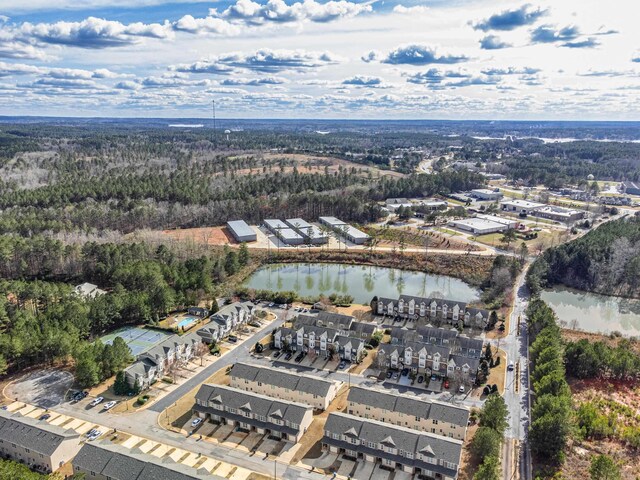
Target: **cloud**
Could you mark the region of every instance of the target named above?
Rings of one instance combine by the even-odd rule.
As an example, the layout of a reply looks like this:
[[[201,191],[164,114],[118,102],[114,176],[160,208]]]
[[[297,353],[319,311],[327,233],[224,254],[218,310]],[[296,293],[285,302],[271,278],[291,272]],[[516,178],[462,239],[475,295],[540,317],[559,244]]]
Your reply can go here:
[[[114,85],[114,88],[122,90],[137,90],[140,86],[138,82],[132,81],[121,81]]]
[[[577,75],[584,77],[610,77],[612,78],[624,76],[638,76],[639,74],[633,71],[608,70],[593,70],[589,69],[588,71],[584,72],[578,72]]]
[[[159,77],[152,76],[144,78],[140,81],[140,85],[146,88],[158,88],[175,87],[198,86],[206,86],[210,83],[207,80],[193,81],[180,76],[165,76]]]
[[[368,86],[378,86],[382,84],[382,79],[379,77],[357,75],[346,79],[345,78],[342,82],[343,85]]]
[[[600,45],[600,43],[595,37],[590,37],[585,39],[571,42],[567,42],[562,44],[563,47],[574,48],[594,48]]]
[[[501,78],[496,76],[478,75],[465,78],[455,82],[450,82],[445,85],[447,87],[458,87],[481,86],[496,85],[501,82]]]
[[[202,18],[195,18],[191,15],[185,15],[173,24],[173,29],[177,31],[185,32],[193,34],[201,34],[205,33],[209,34],[232,35],[240,34],[240,28],[222,19],[216,18],[210,16]]]
[[[632,58],[631,61],[635,63],[640,63],[640,52],[636,53],[635,53]]]
[[[402,14],[415,15],[421,15],[430,12],[430,8],[426,6],[420,5],[413,6],[409,7],[406,7],[402,5],[396,5],[393,9],[394,13]]]
[[[270,76],[264,77],[251,79],[238,77],[222,80],[221,85],[230,86],[253,86],[274,85],[278,85],[288,83],[288,80],[281,77]]]
[[[251,54],[237,53],[231,53],[222,55],[209,60],[200,61],[190,65],[179,65],[171,68],[179,72],[225,74],[233,73],[239,69],[267,73],[275,73],[287,71],[295,71],[299,72],[310,71],[322,67],[339,63],[342,59],[328,51],[321,52],[298,50],[280,50],[260,49]]]
[[[531,41],[534,43],[545,43],[564,42],[571,41],[579,37],[581,33],[578,27],[574,25],[567,26],[560,29],[550,25],[542,25],[531,31]]]
[[[501,40],[498,36],[494,35],[487,35],[480,40],[480,48],[487,50],[493,50],[507,48],[512,47],[512,45]]]
[[[478,30],[485,31],[495,30],[504,31],[509,31],[524,26],[533,24],[540,18],[548,13],[548,10],[536,9],[532,9],[530,4],[526,4],[517,9],[501,11],[501,13],[492,15],[488,18],[475,23],[473,27]]]
[[[0,62],[0,77],[5,77],[19,75],[29,75],[42,73],[42,69],[38,67],[30,65],[22,64],[14,64],[10,63]]]
[[[538,73],[542,70],[536,68],[526,67],[519,68],[517,67],[510,67],[506,68],[491,68],[482,70],[482,74],[491,76],[496,75],[501,75],[499,76],[508,75],[533,75]]]
[[[441,64],[453,64],[467,61],[468,57],[462,55],[442,54],[438,54],[435,48],[424,45],[413,44],[399,47],[391,51],[379,61],[383,63],[397,65],[418,65]],[[369,62],[381,58],[377,52],[370,52],[361,59]]]
[[[44,60],[48,57],[43,50],[35,47],[34,46],[11,40],[3,40],[0,36],[0,58],[18,59],[25,60],[29,59],[40,60]]]
[[[439,84],[449,78],[466,78],[470,77],[470,74],[462,71],[445,71],[438,68],[432,68],[426,71],[413,74],[406,74],[407,80],[409,83],[429,85]]]
[[[139,43],[142,38],[166,39],[173,35],[169,24],[146,24],[139,22],[126,25],[116,21],[111,21],[94,17],[89,17],[79,22],[68,22],[62,21],[54,23],[44,23],[34,24],[27,22],[15,27],[13,31],[16,40],[29,44],[38,43],[72,46],[81,48],[96,49],[124,46]]]
[[[365,12],[372,12],[371,2],[357,3],[341,0],[332,0],[325,3],[320,3],[314,0],[305,0],[301,2],[295,2],[289,5],[282,0],[269,0],[264,4],[257,3],[250,0],[236,0],[238,1],[220,13],[215,9],[210,9],[210,16],[228,21],[232,23],[239,23],[251,25],[262,25],[270,23],[298,23],[306,21],[324,23],[343,18],[350,18]]]

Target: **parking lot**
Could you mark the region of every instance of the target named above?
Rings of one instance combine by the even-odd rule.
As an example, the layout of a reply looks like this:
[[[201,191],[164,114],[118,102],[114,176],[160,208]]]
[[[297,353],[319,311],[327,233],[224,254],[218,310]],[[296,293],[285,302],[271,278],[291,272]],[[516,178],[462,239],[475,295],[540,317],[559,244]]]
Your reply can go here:
[[[21,377],[9,385],[5,390],[5,395],[14,400],[32,404],[46,409],[54,407],[64,402],[66,394],[73,385],[74,381],[73,375],[66,371],[51,369],[45,369],[31,372]]]

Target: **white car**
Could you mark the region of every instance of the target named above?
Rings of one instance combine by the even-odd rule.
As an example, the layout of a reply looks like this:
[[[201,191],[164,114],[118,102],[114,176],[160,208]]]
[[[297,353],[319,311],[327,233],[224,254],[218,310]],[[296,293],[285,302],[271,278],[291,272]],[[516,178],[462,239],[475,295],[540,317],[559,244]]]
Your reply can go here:
[[[104,404],[103,409],[104,410],[108,410],[115,406],[118,402],[116,401],[111,401]]]
[[[92,441],[96,439],[102,435],[102,432],[99,430],[95,430],[92,434],[88,436],[87,440],[90,441]]]
[[[191,427],[195,428],[196,427],[201,424],[203,420],[200,418],[195,418],[191,423]]]
[[[90,401],[90,406],[96,406],[102,402],[104,401],[104,397],[98,396],[100,397],[95,398],[91,403]]]
[[[465,389],[464,385],[461,385],[459,388],[459,393],[465,393]]]

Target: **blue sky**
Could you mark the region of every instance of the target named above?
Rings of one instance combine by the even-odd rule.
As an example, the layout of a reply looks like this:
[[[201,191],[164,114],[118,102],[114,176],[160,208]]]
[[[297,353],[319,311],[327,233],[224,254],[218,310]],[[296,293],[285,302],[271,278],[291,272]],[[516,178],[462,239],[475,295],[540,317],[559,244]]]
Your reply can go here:
[[[362,1],[358,0],[231,0],[214,2],[146,0],[2,0],[0,27],[0,114],[11,115],[207,117],[214,99],[221,117],[280,118],[359,118],[640,120],[640,28],[640,2],[610,0],[604,8],[600,0],[577,0],[516,2],[505,0]]]

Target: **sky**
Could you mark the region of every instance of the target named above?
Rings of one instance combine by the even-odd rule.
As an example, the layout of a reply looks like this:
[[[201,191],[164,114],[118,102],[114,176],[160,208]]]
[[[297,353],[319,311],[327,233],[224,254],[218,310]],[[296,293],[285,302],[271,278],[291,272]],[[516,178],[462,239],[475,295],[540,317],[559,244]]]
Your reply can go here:
[[[437,119],[596,120],[640,120],[640,0],[547,0],[520,2],[497,0],[328,0],[230,0],[205,2],[184,0],[0,0],[0,115],[210,118],[213,100],[219,118]]]

